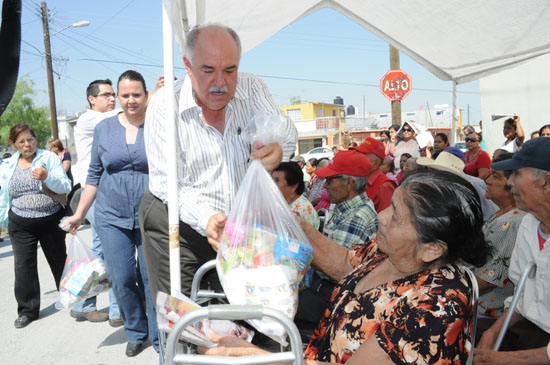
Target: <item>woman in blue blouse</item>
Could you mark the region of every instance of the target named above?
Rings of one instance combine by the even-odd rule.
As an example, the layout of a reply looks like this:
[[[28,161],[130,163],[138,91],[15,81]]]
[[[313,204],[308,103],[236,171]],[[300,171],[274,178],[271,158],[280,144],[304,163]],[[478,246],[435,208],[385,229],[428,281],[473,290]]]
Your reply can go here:
[[[138,220],[138,209],[143,195],[148,185],[148,168],[143,135],[146,105],[148,94],[142,74],[131,70],[123,73],[118,80],[118,91],[117,96],[123,112],[102,121],[95,127],[90,166],[86,183],[81,199],[74,215],[68,219],[72,232],[81,225],[91,204],[96,200],[95,213],[98,234],[102,243],[106,266],[116,298],[119,304],[128,340],[126,351],[128,357],[135,356],[141,352],[147,337],[158,352],[158,335],[153,298],[150,291]],[[144,296],[146,301],[147,312],[142,301]]]

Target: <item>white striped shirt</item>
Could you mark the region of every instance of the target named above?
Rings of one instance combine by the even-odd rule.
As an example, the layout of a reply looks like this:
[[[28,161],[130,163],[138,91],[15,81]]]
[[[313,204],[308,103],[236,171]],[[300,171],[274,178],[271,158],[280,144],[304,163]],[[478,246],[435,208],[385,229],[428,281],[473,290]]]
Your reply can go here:
[[[239,73],[236,91],[226,108],[225,115],[226,122],[223,135],[215,128],[204,123],[201,118],[202,110],[196,103],[193,94],[191,80],[187,77],[182,81],[177,82],[175,87],[177,116],[177,159],[180,219],[205,237],[206,226],[210,217],[219,212],[228,214],[239,186],[248,168],[251,145],[243,140],[242,132],[255,115],[261,113],[269,115],[284,115],[272,98],[264,82],[253,74]],[[168,195],[167,185],[166,146],[165,105],[166,89],[162,88],[154,94],[147,108],[145,127],[145,142],[149,166],[149,188],[151,193],[166,204]],[[287,137],[282,145],[283,153],[283,160],[287,161],[296,148],[297,134],[296,128],[289,118],[285,117]]]

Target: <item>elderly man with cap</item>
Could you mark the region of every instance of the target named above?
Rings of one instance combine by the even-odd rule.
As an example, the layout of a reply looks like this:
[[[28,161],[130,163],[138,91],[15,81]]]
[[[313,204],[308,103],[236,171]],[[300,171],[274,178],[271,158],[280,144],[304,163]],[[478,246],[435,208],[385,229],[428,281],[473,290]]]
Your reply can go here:
[[[373,201],[376,211],[379,213],[391,205],[393,193],[398,185],[379,170],[384,160],[385,156],[385,148],[384,144],[375,138],[369,137],[360,145],[353,149],[366,155],[372,166],[368,179],[366,194]]]
[[[528,277],[523,291],[516,306],[508,329],[501,346],[502,352],[496,352],[492,350],[509,308],[484,333],[475,352],[475,364],[497,363],[502,364],[546,364],[550,363],[550,282],[550,139],[539,138],[528,141],[521,146],[511,159],[491,164],[491,169],[496,171],[513,170],[512,174],[508,179],[517,207],[529,213],[524,218],[519,229],[515,247],[511,257],[508,276],[511,281],[517,284],[524,269],[530,262],[536,262],[536,275]]]
[[[331,240],[349,249],[353,245],[366,242],[376,237],[378,228],[378,216],[372,202],[367,196],[365,192],[369,173],[373,167],[366,156],[353,150],[338,152],[333,159],[333,163],[324,168],[315,171],[318,176],[326,179],[324,186],[328,193],[330,202],[336,205],[332,216],[325,226],[324,233]],[[334,288],[336,281],[322,272],[316,271],[310,288],[300,292],[298,311],[296,315],[297,322],[304,321],[317,325],[325,309]],[[302,225],[310,223],[300,220]]]

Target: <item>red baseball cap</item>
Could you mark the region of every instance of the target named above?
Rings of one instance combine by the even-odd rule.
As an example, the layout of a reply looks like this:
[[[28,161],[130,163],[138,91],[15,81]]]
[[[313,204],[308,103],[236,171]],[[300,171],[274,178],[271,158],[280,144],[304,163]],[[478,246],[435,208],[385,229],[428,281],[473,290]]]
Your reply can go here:
[[[372,166],[368,158],[364,155],[353,150],[339,151],[333,158],[333,162],[324,168],[318,169],[315,172],[316,175],[322,178],[334,176],[342,174],[353,176],[368,176],[372,168]]]
[[[375,154],[375,155],[383,160],[385,157],[385,147],[383,143],[375,138],[369,137],[362,144],[357,147],[353,147],[353,149],[362,153],[370,153]]]

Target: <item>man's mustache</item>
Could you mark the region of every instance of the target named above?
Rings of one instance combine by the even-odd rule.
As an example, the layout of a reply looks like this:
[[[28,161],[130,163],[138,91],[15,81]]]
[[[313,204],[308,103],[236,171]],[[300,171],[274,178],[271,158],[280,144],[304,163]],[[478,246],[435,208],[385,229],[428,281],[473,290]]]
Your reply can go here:
[[[227,86],[219,87],[215,86],[217,85],[212,85],[209,90],[210,93],[220,93],[227,94],[228,92],[228,88]]]

